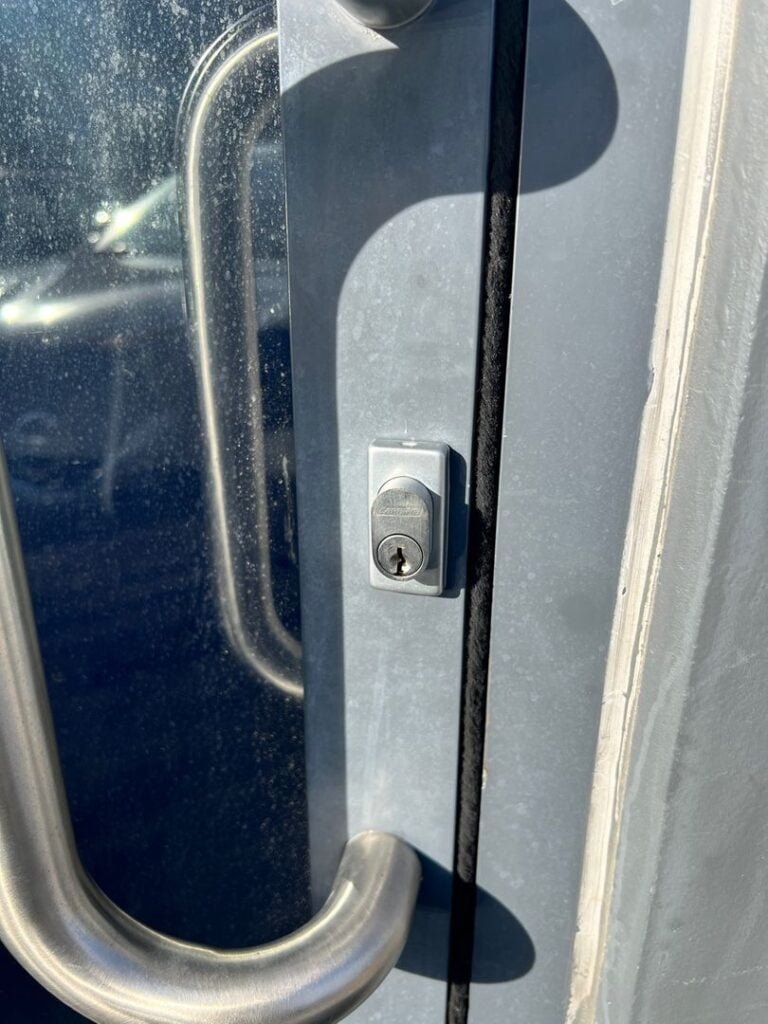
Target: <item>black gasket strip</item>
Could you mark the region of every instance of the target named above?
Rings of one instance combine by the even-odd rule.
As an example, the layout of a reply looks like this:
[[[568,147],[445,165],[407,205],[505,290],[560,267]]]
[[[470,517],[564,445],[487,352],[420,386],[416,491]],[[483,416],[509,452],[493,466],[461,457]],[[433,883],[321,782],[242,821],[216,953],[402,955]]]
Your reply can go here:
[[[510,318],[513,255],[519,173],[528,0],[496,0],[491,102],[491,117],[484,259],[484,299],[481,313],[472,466],[470,484],[461,722],[460,726],[458,790],[446,1024],[463,1024],[467,1021],[475,926],[476,882],[485,728],[502,430]]]

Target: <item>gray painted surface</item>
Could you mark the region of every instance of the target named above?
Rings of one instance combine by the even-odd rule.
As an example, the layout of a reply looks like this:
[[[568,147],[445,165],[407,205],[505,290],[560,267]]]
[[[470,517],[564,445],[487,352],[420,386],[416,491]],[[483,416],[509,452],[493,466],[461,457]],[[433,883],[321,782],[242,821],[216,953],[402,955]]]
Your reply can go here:
[[[570,963],[604,673],[641,416],[648,386],[648,360],[663,243],[687,25],[687,0],[653,4],[579,0],[572,8],[554,0],[532,0],[519,213],[499,521],[485,789],[482,808],[479,884],[516,916],[534,946],[534,963],[522,931],[513,954],[491,899],[481,897],[470,1019],[474,1024],[521,1021],[531,1024],[563,1024],[567,1005]]]
[[[311,846],[315,895],[324,899],[347,834],[374,827],[403,835],[424,857],[426,876],[412,940],[398,969],[350,1020],[394,1024],[439,1022],[444,1018],[448,915],[453,848],[463,609],[459,581],[465,525],[461,498],[467,488],[461,462],[470,457],[486,168],[491,28],[491,0],[437,4],[417,22],[384,38],[358,25],[332,0],[280,0],[280,35],[286,158],[296,443]],[[448,591],[438,599],[373,590],[369,583],[368,444],[378,436],[447,442],[457,454],[451,473],[454,500]]]
[[[768,1016],[768,813],[766,724],[768,720],[768,592],[766,568],[768,545],[768,360],[766,263],[768,259],[768,118],[765,111],[768,92],[768,11],[763,4],[743,3],[738,25],[718,184],[669,521],[643,679],[621,839],[609,943],[598,1017],[599,1023],[762,1024]]]

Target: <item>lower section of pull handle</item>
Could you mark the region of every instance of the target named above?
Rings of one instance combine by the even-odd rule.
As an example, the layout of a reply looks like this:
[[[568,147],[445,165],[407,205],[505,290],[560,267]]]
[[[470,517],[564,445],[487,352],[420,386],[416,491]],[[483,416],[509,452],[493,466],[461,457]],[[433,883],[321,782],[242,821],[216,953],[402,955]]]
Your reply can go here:
[[[191,945],[151,931],[124,914],[86,880],[74,904],[64,907],[52,895],[47,907],[38,905],[33,918],[24,919],[24,904],[33,902],[31,895],[22,895],[22,914],[9,913],[3,884],[0,933],[5,944],[39,982],[67,1005],[98,1024],[329,1024],[342,1019],[374,991],[397,961],[407,938],[421,875],[418,858],[406,844],[390,834],[371,832],[358,835],[347,844],[332,892],[322,910],[304,927],[280,940],[258,948],[225,951]]]
[[[76,850],[63,783],[7,473],[0,448],[0,796],[0,939],[26,969],[58,998],[97,1024],[324,1024],[341,1019],[373,991],[397,960],[408,935],[421,875],[418,856],[401,839],[383,832],[364,832],[347,842],[329,899],[313,920],[289,936],[261,947],[225,951],[184,942],[153,931],[120,910],[85,875]]]

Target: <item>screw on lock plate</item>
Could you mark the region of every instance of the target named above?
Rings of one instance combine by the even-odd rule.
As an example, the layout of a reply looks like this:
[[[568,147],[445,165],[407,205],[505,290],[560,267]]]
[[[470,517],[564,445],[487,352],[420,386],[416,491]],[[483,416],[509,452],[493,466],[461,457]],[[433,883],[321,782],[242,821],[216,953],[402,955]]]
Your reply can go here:
[[[448,493],[448,449],[446,445],[411,441],[377,441],[369,448],[369,474],[371,557],[370,579],[373,586],[382,589],[433,596],[443,592],[445,566],[445,522]]]

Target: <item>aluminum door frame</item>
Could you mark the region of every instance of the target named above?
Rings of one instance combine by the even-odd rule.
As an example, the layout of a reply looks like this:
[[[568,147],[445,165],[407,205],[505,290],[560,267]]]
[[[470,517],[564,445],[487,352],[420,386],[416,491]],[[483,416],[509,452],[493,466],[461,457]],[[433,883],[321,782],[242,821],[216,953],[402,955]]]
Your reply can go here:
[[[411,940],[398,968],[349,1020],[395,1024],[444,1020],[455,813],[464,613],[463,576],[468,461],[471,453],[483,247],[493,21],[491,0],[435,4],[421,19],[392,33],[379,34],[356,23],[332,0],[279,0],[279,30],[286,165],[292,345],[311,855],[315,898],[325,897],[346,835],[375,825],[401,835],[421,854],[426,874]],[[367,446],[378,437],[446,442],[452,448],[448,589],[437,599],[372,589],[368,580]]]

